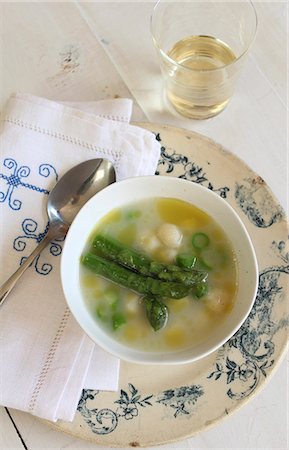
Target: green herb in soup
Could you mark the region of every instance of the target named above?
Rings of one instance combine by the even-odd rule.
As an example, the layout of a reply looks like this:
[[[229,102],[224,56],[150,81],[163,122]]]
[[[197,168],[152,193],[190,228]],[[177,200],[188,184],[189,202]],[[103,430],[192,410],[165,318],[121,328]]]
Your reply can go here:
[[[187,202],[171,198],[156,198],[145,200],[111,211],[96,226],[85,248],[81,259],[80,272],[81,285],[84,299],[91,313],[100,324],[119,341],[129,346],[143,350],[162,351],[182,350],[204,342],[215,328],[221,326],[223,320],[233,307],[237,288],[237,273],[236,260],[231,244],[221,228],[210,216]]]

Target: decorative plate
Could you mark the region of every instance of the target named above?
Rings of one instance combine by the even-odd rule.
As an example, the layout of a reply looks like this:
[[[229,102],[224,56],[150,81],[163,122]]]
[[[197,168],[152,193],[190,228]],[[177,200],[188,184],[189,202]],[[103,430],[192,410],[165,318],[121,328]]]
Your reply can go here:
[[[161,156],[156,174],[179,177],[198,183],[219,194],[236,210],[244,223],[254,243],[259,265],[259,287],[254,306],[247,320],[235,335],[219,350],[198,362],[177,366],[148,366],[121,363],[120,376],[120,388],[118,392],[100,392],[92,390],[84,390],[73,423],[58,422],[55,426],[60,430],[103,446],[116,447],[151,446],[189,437],[203,430],[234,412],[254,395],[271,375],[286,350],[289,324],[288,311],[288,283],[289,267],[288,226],[284,212],[263,180],[236,157],[212,141],[202,136],[188,131],[160,125],[140,124],[154,133],[161,144]]]

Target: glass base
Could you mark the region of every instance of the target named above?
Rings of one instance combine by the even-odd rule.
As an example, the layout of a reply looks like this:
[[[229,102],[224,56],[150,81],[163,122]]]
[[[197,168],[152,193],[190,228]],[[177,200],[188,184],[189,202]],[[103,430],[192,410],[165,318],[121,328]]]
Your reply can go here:
[[[206,106],[194,104],[190,103],[186,101],[180,101],[179,98],[177,103],[171,99],[169,94],[167,94],[167,98],[171,106],[181,115],[188,118],[198,120],[204,120],[215,116],[221,113],[225,109],[231,99],[228,99],[223,102],[212,105]]]

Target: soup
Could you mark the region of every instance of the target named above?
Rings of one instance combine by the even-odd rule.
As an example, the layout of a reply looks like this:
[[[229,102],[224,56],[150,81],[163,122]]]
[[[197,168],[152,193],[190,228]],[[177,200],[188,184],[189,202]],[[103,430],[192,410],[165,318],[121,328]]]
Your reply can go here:
[[[222,322],[234,305],[237,289],[237,269],[236,258],[231,243],[221,228],[207,213],[184,201],[172,198],[149,198],[111,211],[98,222],[90,237],[84,250],[80,267],[80,280],[83,297],[87,307],[99,325],[118,341],[130,347],[144,351],[168,352],[178,350],[184,350],[203,343],[216,328],[222,326]]]

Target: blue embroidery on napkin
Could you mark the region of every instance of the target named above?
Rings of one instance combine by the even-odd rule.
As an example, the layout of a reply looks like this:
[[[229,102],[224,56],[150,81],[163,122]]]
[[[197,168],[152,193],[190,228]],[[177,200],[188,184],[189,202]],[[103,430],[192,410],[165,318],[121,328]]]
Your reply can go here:
[[[41,164],[39,167],[39,174],[47,178],[52,173],[54,173],[55,177],[55,180],[58,181],[58,175],[55,168],[50,164],[46,163],[45,164]]]
[[[14,249],[19,252],[23,252],[25,249],[29,239],[34,240],[36,244],[39,244],[46,235],[48,231],[49,227],[49,222],[47,223],[43,232],[37,232],[38,224],[36,221],[31,218],[26,218],[22,223],[22,228],[24,235],[19,236],[14,239],[13,246]],[[33,265],[37,273],[43,275],[47,275],[51,272],[53,268],[52,264],[46,262],[42,262],[42,254],[37,256],[31,264]],[[49,247],[50,254],[54,256],[59,256],[62,251],[62,247],[60,243],[64,241],[64,236],[63,238],[54,240],[50,242]],[[20,261],[20,265],[28,258],[24,255]]]
[[[23,188],[27,188],[36,192],[43,193],[44,195],[48,195],[50,191],[41,187],[35,185],[24,181],[23,179],[28,177],[31,173],[31,169],[27,166],[19,166],[17,162],[12,158],[5,158],[3,164],[4,167],[8,169],[8,173],[0,172],[0,179],[3,179],[6,183],[7,187],[6,192],[0,190],[0,202],[3,203],[7,202],[10,208],[15,211],[20,210],[23,202],[16,198],[13,198],[15,189]],[[39,166],[39,175],[47,178],[52,174],[54,175],[56,182],[58,179],[58,175],[55,168],[50,164],[44,163]]]

